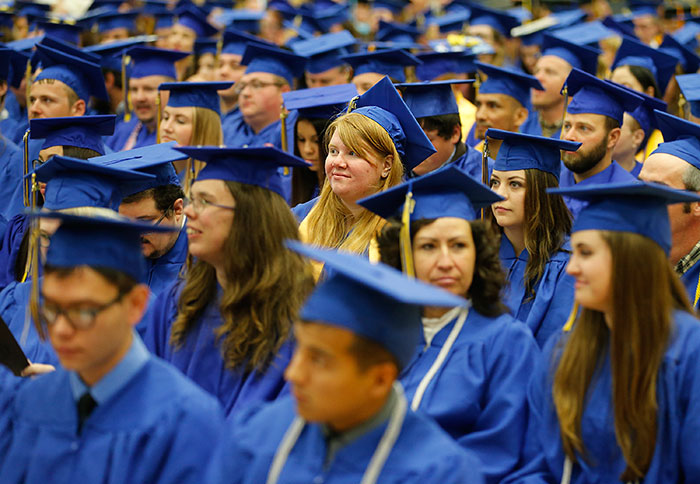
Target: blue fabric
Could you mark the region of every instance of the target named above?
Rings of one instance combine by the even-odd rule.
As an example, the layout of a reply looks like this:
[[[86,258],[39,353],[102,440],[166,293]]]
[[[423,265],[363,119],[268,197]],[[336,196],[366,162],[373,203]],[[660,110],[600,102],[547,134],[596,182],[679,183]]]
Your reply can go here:
[[[482,153],[470,146],[466,144],[466,152],[460,157],[452,162],[454,164],[473,178],[480,181],[482,180]],[[489,180],[490,178],[490,174],[493,169],[494,161],[492,158],[488,158],[487,163],[489,174]]]
[[[129,137],[139,121],[134,114],[129,122],[124,121],[120,121],[116,124],[114,135],[108,138],[107,145],[114,151],[122,151]],[[145,126],[142,126],[136,138],[136,142],[132,148],[137,148],[156,144],[156,131],[154,128],[153,132],[148,132]]]
[[[306,218],[318,201],[319,197],[316,197],[308,201],[300,204],[299,204],[292,208],[292,212],[300,223]]]
[[[24,187],[22,182],[24,175],[24,162],[23,149],[20,149],[20,153],[17,155],[17,159],[11,163],[1,175],[2,186],[6,186],[5,184],[13,189],[12,195],[9,198],[6,205],[0,206],[0,213],[5,219],[9,220],[14,216],[23,212],[26,208],[23,203],[23,199]],[[28,157],[29,161],[38,159],[40,149],[41,151],[42,140],[28,140]]]
[[[539,136],[543,136],[542,129],[541,125],[540,125],[538,112],[535,110],[530,110],[528,117],[524,123],[520,127],[519,132],[521,133]],[[561,128],[550,135],[550,138],[556,139],[560,139],[561,135]]]
[[[643,166],[643,162],[635,161],[635,165],[633,169],[629,173],[636,178],[638,178],[640,173]]]
[[[22,179],[16,177],[22,174],[23,164],[23,154],[21,149],[6,137],[0,135],[0,207],[7,207],[11,204],[17,184]],[[5,217],[9,219],[7,211],[3,210],[2,212]]]
[[[177,304],[183,281],[176,281],[159,295],[153,303],[137,329],[144,334],[144,341],[151,352],[172,364],[206,391],[218,398],[227,416],[255,404],[276,399],[280,394],[286,391],[283,373],[291,357],[293,349],[291,341],[283,345],[275,359],[264,374],[257,371],[247,372],[240,368],[227,369],[221,354],[221,348],[214,331],[223,323],[219,308],[218,300],[209,304],[188,332],[182,348],[176,349],[169,344],[172,323],[177,315]]]
[[[157,296],[168,288],[177,278],[186,260],[188,252],[188,241],[186,233],[186,225],[184,225],[180,232],[175,244],[167,253],[156,259],[146,259],[147,271],[147,283],[151,290],[153,296]]]
[[[408,410],[402,429],[376,481],[383,484],[423,484],[430,483],[453,484],[480,484],[484,482],[477,459],[463,450],[453,441],[433,422]],[[254,411],[250,411],[231,422],[220,452],[214,460],[212,476],[206,481],[213,484],[234,483],[258,484],[265,481],[275,452],[285,432],[295,417],[294,401],[288,397]],[[326,484],[344,484],[360,482],[367,466],[386,428],[386,424],[381,425],[339,449],[331,462],[324,466],[326,443],[320,424],[307,424],[291,452],[279,478],[278,484],[322,482]]]
[[[0,289],[4,288],[15,280],[15,268],[17,257],[27,224],[27,217],[22,214],[18,214],[9,220],[6,229],[0,242]]]
[[[77,435],[77,411],[69,381],[69,373],[61,369],[28,382],[20,389],[10,410],[0,416],[0,482],[47,483],[93,482],[112,483],[142,482],[159,483],[199,483],[209,464],[213,448],[217,447],[222,435],[222,413],[217,401],[204,393],[173,368],[156,358],[150,359],[115,396],[96,407],[84,424],[81,435]]]
[[[496,483],[515,468],[524,442],[527,420],[526,388],[522,383],[528,379],[539,352],[534,340],[525,326],[508,315],[492,318],[485,317],[472,308],[446,360],[427,388],[417,412],[431,417],[464,448],[474,454],[481,463],[487,483]],[[437,333],[428,347],[423,339],[413,359],[399,377],[411,402],[422,379],[431,367],[456,323],[456,318]]]
[[[697,458],[697,437],[700,430],[700,373],[696,370],[700,364],[700,323],[688,313],[676,312],[674,316],[674,331],[657,377],[657,425],[656,448],[644,481],[648,483],[700,482],[700,462]],[[508,483],[532,484],[560,482],[565,457],[561,442],[559,425],[552,399],[551,364],[560,358],[560,340],[566,337],[565,332],[552,337],[547,344],[530,381],[528,392],[530,415],[528,437],[523,458],[523,467],[503,482]],[[619,482],[619,477],[626,466],[614,434],[614,412],[611,393],[612,387],[609,356],[603,366],[595,376],[587,392],[587,403],[581,421],[583,443],[587,451],[587,460],[574,465],[571,484]]]
[[[520,255],[516,255],[512,245],[506,236],[502,234],[499,254],[502,266],[506,272],[509,284],[504,293],[504,302],[509,308],[515,318],[525,323],[529,327],[539,346],[542,348],[551,335],[561,330],[568,318],[574,301],[574,279],[566,273],[566,266],[568,262],[570,249],[568,242],[563,249],[554,254],[547,263],[540,281],[534,287],[535,299],[526,294],[524,280],[526,266],[530,256],[526,249]]]
[[[696,293],[698,289],[698,283],[700,279],[700,262],[697,262],[686,271],[680,278],[686,289],[690,303],[693,304],[695,301]],[[696,309],[699,307],[696,303],[695,307]]]

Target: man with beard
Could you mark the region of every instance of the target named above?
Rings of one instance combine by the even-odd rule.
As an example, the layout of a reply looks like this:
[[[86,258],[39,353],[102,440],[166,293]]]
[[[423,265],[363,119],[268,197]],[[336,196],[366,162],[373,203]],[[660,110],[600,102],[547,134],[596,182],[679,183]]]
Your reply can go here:
[[[563,187],[579,184],[602,184],[636,180],[633,176],[612,159],[612,154],[620,136],[624,112],[631,112],[643,102],[641,97],[608,81],[601,80],[574,67],[565,84],[568,93],[573,96],[567,108],[562,128],[561,139],[583,143],[576,152],[562,151],[563,166],[559,185]],[[586,202],[565,197],[566,203],[574,218]]]

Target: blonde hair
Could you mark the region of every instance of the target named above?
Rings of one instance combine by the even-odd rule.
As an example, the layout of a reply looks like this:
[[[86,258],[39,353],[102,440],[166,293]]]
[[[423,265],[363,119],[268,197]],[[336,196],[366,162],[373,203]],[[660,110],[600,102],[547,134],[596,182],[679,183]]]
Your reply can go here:
[[[64,90],[66,94],[69,107],[71,107],[81,99],[74,90],[69,86],[61,81],[59,81],[61,86]],[[42,84],[54,85],[57,80],[55,79],[45,78],[33,82],[39,85]]]
[[[223,144],[223,136],[221,123],[221,119],[218,113],[210,109],[197,106],[192,106],[192,133],[189,146],[219,146]],[[194,164],[194,178],[192,175],[192,171],[189,165],[186,172],[184,185],[186,193],[189,195],[189,187],[204,166],[204,162],[197,160],[193,160]]]
[[[360,215],[355,219],[340,199],[332,190],[327,180],[323,186],[318,202],[308,215],[308,242],[315,245],[336,248],[356,253],[363,253],[367,250],[372,239],[384,223],[381,217],[363,209]],[[400,183],[403,175],[403,167],[398,153],[392,139],[384,128],[374,121],[359,113],[350,113],[341,116],[332,122],[326,131],[324,142],[327,146],[332,136],[336,132],[346,146],[374,165],[377,159],[382,160],[391,155],[393,159],[388,176],[380,179],[375,192],[383,191]]]

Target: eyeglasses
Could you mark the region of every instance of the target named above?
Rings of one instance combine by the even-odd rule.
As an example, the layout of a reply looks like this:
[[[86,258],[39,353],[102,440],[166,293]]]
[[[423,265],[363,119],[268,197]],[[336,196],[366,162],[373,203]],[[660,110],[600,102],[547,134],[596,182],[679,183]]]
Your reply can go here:
[[[64,316],[73,329],[87,330],[94,324],[96,318],[99,314],[123,299],[125,293],[119,293],[116,298],[109,302],[99,306],[88,308],[80,307],[64,309],[57,305],[52,303],[44,302],[39,309],[39,316],[42,324],[46,326],[50,326],[56,323],[60,315]]]
[[[194,213],[198,215],[205,209],[210,206],[229,210],[235,210],[235,207],[218,204],[211,202],[201,198],[184,198],[184,206],[186,207],[191,206]]]
[[[274,86],[281,87],[284,83],[276,82],[265,82],[257,80],[255,80],[248,82],[237,82],[234,86],[234,91],[239,94],[247,87],[249,87],[253,90],[259,90],[265,87]]]

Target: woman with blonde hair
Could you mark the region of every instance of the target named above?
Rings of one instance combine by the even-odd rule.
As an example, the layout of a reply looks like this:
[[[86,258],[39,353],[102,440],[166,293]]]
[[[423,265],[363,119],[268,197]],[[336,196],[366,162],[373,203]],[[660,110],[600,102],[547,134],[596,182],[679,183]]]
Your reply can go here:
[[[515,483],[554,482],[568,483],[613,482],[681,483],[700,482],[700,463],[696,457],[700,414],[700,323],[694,316],[685,291],[667,258],[672,243],[667,204],[700,201],[698,194],[645,183],[619,183],[551,190],[556,193],[589,202],[575,220],[571,241],[573,251],[566,271],[575,278],[575,300],[583,308],[571,330],[551,338],[534,370],[528,389],[530,420],[522,467],[503,482]]]

